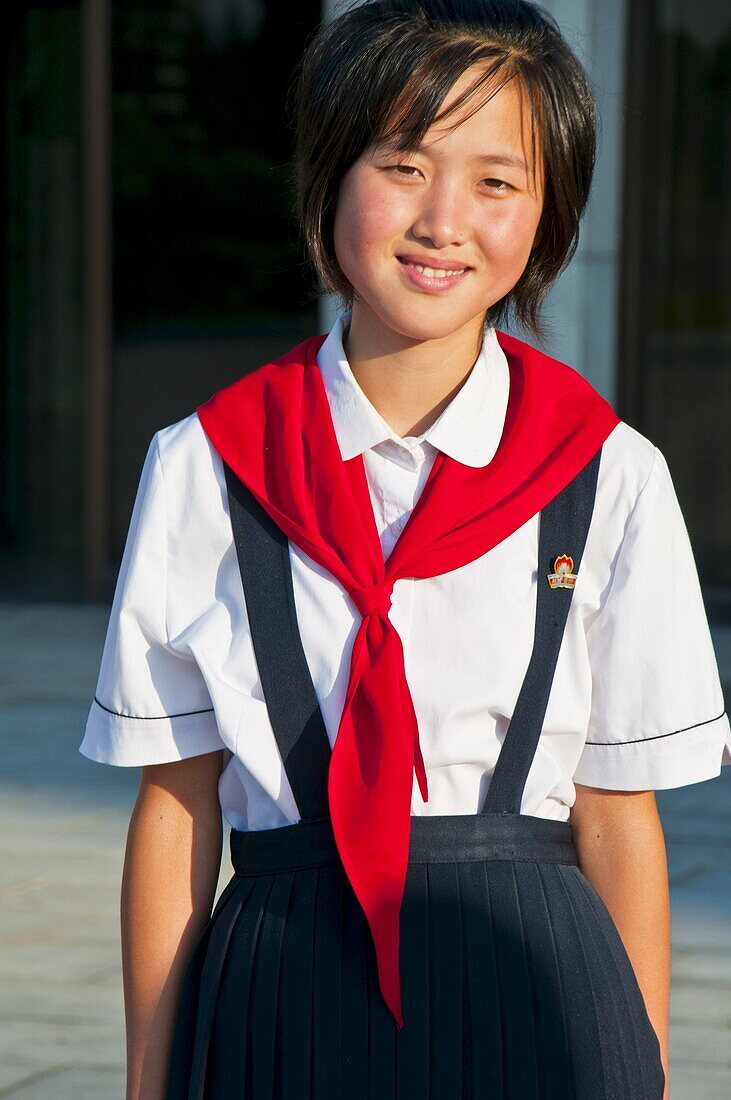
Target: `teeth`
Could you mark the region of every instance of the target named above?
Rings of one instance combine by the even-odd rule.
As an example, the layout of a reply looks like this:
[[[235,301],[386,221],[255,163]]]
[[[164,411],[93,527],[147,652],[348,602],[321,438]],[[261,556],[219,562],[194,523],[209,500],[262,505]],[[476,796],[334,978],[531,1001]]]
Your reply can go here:
[[[424,274],[429,278],[441,278],[458,276],[467,269],[451,270],[434,269],[417,264],[410,265],[416,268],[415,269]]]

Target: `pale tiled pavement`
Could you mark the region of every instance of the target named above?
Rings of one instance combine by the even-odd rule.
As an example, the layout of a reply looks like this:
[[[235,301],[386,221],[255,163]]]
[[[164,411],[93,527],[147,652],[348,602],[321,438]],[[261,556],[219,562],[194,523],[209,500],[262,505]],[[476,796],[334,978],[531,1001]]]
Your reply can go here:
[[[28,1100],[115,1100],[124,1096],[124,1042],[119,930],[119,890],[126,830],[139,779],[139,770],[102,766],[85,759],[77,751],[95,681],[108,610],[90,605],[0,605],[0,1096]],[[673,965],[671,1044],[672,1100],[729,1100],[731,1090],[731,767],[714,780],[656,794],[668,843],[672,887]],[[716,632],[717,650],[726,685],[731,687],[731,629]],[[230,875],[226,836],[219,890]]]

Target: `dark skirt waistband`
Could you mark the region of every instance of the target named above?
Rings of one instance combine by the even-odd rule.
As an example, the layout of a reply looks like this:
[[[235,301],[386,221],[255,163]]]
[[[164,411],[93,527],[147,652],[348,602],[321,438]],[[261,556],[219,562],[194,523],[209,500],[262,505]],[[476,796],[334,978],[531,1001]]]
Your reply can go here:
[[[409,863],[458,862],[493,860],[522,860],[579,865],[570,823],[523,814],[487,813],[487,814],[411,816]],[[235,872],[240,875],[266,874],[338,864],[339,858],[330,818],[326,817],[265,830],[241,831],[231,828],[230,839],[231,859]]]

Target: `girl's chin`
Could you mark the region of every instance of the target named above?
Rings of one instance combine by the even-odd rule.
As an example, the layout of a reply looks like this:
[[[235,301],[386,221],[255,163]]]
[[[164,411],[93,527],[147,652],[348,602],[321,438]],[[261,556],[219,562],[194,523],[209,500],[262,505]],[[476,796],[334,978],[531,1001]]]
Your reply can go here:
[[[359,308],[364,304],[371,315],[372,321],[395,333],[414,340],[421,341],[442,339],[461,329],[475,318],[469,311],[457,311],[453,304],[429,298],[422,302],[404,301],[373,302],[369,303],[355,299],[352,309],[354,318]],[[484,311],[480,315],[480,324],[483,315]]]

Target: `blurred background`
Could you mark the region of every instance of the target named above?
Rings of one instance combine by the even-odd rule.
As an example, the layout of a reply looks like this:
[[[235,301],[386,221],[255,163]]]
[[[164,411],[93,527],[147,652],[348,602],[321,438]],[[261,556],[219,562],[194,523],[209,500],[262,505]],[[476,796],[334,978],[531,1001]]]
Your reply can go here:
[[[329,323],[327,305],[306,300],[306,265],[292,208],[290,160],[293,140],[283,117],[290,76],[306,41],[330,6],[318,0],[92,0],[81,3],[16,3],[8,11],[2,45],[4,150],[2,244],[3,338],[0,356],[0,599],[106,600],[112,591],[144,452],[154,431],[186,415],[215,389]],[[594,80],[602,118],[597,173],[578,255],[552,294],[547,313],[555,332],[545,350],[577,366],[613,403],[622,417],[654,441],[666,455],[693,540],[710,613],[715,621],[731,623],[731,449],[727,440],[731,401],[731,193],[727,185],[731,155],[729,100],[730,9],[727,1],[634,0],[555,0],[548,4]]]
[[[3,97],[0,409],[0,1097],[103,1097],[123,1095],[123,1047],[118,905],[125,828],[136,791],[137,769],[103,769],[76,753],[93,690],[108,612],[143,458],[153,432],[187,415],[216,389],[333,322],[334,302],[307,298],[308,267],[292,207],[292,134],[284,116],[292,72],[311,33],[335,8],[328,0],[99,0],[17,3],[6,10],[0,49]],[[724,682],[731,680],[731,279],[731,114],[729,110],[731,11],[725,0],[553,0],[546,3],[593,79],[602,120],[594,187],[576,258],[551,293],[546,313],[552,335],[543,349],[581,370],[626,420],[658,445],[667,458],[691,536]],[[731,1097],[731,826],[726,775],[711,782],[657,794],[669,847],[673,896],[674,977],[671,1043],[673,1100]]]

